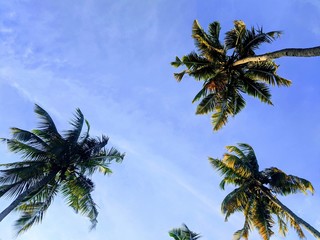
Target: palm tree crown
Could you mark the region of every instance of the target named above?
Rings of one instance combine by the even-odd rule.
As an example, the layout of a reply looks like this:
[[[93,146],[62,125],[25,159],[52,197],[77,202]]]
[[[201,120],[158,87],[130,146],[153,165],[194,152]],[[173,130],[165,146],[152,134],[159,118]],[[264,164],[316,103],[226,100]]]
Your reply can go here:
[[[42,218],[56,195],[60,192],[66,200],[67,204],[76,211],[88,217],[92,223],[92,227],[96,226],[98,213],[96,204],[92,198],[91,193],[94,189],[94,184],[90,177],[94,172],[99,171],[105,174],[112,173],[108,165],[113,161],[122,162],[124,155],[114,148],[105,149],[109,138],[105,136],[93,138],[89,136],[90,127],[88,121],[84,119],[82,112],[78,109],[76,110],[73,121],[71,121],[72,129],[60,134],[49,114],[39,106],[35,104],[35,112],[40,119],[39,129],[28,131],[17,128],[11,128],[12,132],[12,139],[1,139],[7,143],[10,151],[21,155],[22,161],[12,163],[2,164],[0,166],[5,168],[0,171],[0,197],[8,196],[16,199],[0,214],[0,221],[13,210],[22,213],[16,223],[18,234],[30,228],[33,224],[41,222]],[[82,134],[82,130],[84,123],[88,129]]]
[[[194,97],[193,102],[201,100],[197,107],[196,114],[206,114],[213,111],[212,119],[213,129],[218,130],[222,128],[227,122],[229,116],[233,116],[239,113],[245,106],[245,101],[243,93],[259,98],[263,103],[272,104],[271,97],[268,85],[289,86],[292,82],[277,75],[277,66],[271,58],[264,61],[254,61],[241,64],[235,66],[234,64],[240,60],[255,56],[255,51],[262,43],[270,43],[278,37],[281,33],[280,31],[275,31],[264,33],[262,28],[258,29],[253,28],[247,29],[245,24],[241,21],[234,21],[234,29],[226,33],[224,44],[219,41],[220,29],[220,24],[216,22],[211,23],[206,33],[195,19],[193,26],[192,35],[194,39],[198,52],[193,52],[180,58],[176,57],[175,61],[171,63],[174,67],[184,66],[187,68],[179,73],[174,74],[175,78],[180,82],[185,74],[194,78],[198,81],[203,81],[202,89]]]
[[[279,169],[273,167],[260,171],[256,156],[251,146],[242,143],[238,146],[228,146],[227,149],[229,152],[224,154],[223,160],[209,158],[213,167],[220,172],[223,177],[220,186],[223,190],[226,184],[232,184],[236,186],[234,190],[226,196],[222,203],[221,209],[225,216],[225,220],[228,220],[229,216],[236,212],[243,212],[245,219],[243,227],[235,233],[235,239],[243,238],[248,239],[249,232],[254,227],[257,229],[264,240],[268,240],[273,233],[272,228],[275,222],[274,217],[276,215],[280,233],[285,235],[287,231],[287,223],[289,223],[296,231],[301,239],[305,236],[300,226],[301,225],[319,239],[320,233],[307,223],[296,215],[276,198],[276,194],[285,195],[300,192],[306,193],[308,190],[313,193],[314,189],[311,183],[304,179],[292,175],[288,175]]]
[[[187,226],[188,225],[182,224],[182,227],[180,228],[175,228],[170,231],[169,232],[169,236],[173,238],[175,240],[196,240],[200,238],[201,236],[198,234],[190,230]]]

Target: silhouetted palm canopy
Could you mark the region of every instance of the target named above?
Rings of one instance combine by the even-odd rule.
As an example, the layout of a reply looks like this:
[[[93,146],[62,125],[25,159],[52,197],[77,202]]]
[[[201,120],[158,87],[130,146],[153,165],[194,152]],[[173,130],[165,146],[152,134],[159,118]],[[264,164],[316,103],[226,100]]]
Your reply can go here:
[[[55,196],[60,192],[65,199],[68,205],[76,211],[88,217],[92,223],[92,227],[96,226],[98,213],[96,204],[92,198],[91,194],[94,189],[94,184],[90,176],[97,171],[107,174],[112,173],[109,167],[110,161],[122,162],[124,155],[114,148],[105,149],[109,138],[105,136],[93,138],[89,136],[90,126],[79,109],[76,110],[73,121],[71,121],[72,129],[64,132],[60,134],[49,114],[39,106],[35,104],[35,112],[40,119],[39,129],[28,131],[17,128],[11,128],[12,134],[12,139],[3,139],[7,144],[10,151],[21,155],[22,161],[12,163],[2,164],[0,166],[5,168],[0,171],[0,197],[7,196],[15,199],[0,215],[0,221],[13,210],[22,213],[16,223],[18,234],[30,228],[33,224],[41,222],[44,214],[52,202]],[[86,131],[82,134],[82,130],[84,123],[87,127]]]
[[[219,22],[214,22],[210,24],[207,33],[203,30],[197,21],[194,21],[192,33],[197,48],[197,52],[193,52],[180,58],[176,57],[175,61],[171,63],[174,67],[184,66],[187,68],[179,73],[174,74],[175,78],[180,82],[185,74],[186,74],[198,81],[203,81],[202,89],[194,97],[193,102],[200,101],[197,107],[196,114],[203,114],[212,113],[212,122],[214,130],[220,130],[227,122],[229,116],[233,116],[237,114],[244,108],[246,103],[243,94],[247,94],[256,97],[261,101],[268,104],[272,104],[269,85],[285,86],[289,86],[292,82],[277,75],[277,66],[272,59],[267,59],[263,61],[252,61],[240,64],[235,66],[234,63],[246,58],[256,56],[255,50],[259,48],[262,43],[270,43],[282,34],[279,30],[265,33],[262,28],[256,29],[255,28],[247,29],[245,25],[242,21],[234,21],[234,28],[225,34],[224,45],[220,41],[220,26]]]
[[[224,154],[223,160],[209,158],[213,167],[220,172],[223,177],[220,186],[223,190],[226,184],[232,184],[236,186],[234,190],[226,196],[222,203],[221,209],[225,216],[226,222],[230,215],[236,212],[243,212],[245,220],[243,227],[235,233],[235,239],[243,238],[248,239],[249,233],[255,226],[264,240],[268,240],[273,233],[272,228],[275,223],[275,216],[278,223],[280,233],[286,235],[288,222],[296,231],[301,239],[305,236],[300,226],[304,227],[313,234],[316,238],[320,238],[320,233],[307,223],[296,215],[276,198],[276,194],[285,195],[300,192],[306,193],[308,190],[313,193],[314,190],[312,184],[307,180],[292,175],[288,175],[282,171],[274,167],[268,168],[260,172],[256,156],[251,146],[247,144],[240,144],[237,146],[228,146],[227,149],[229,152]]]
[[[183,223],[181,228],[175,228],[170,231],[169,232],[169,236],[173,238],[175,239],[173,240],[196,240],[200,238],[200,235],[196,233],[191,231],[185,224],[184,225]]]

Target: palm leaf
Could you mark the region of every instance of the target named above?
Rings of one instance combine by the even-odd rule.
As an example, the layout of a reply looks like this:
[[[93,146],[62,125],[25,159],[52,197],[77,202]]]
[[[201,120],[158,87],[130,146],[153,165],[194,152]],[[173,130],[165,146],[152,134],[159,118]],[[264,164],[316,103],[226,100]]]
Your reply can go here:
[[[218,159],[209,158],[209,161],[213,168],[219,172],[221,176],[228,180],[226,181],[231,181],[231,179],[232,179],[237,182],[244,178],[243,177],[243,176],[239,174],[239,172],[235,169],[227,166],[225,163]],[[245,178],[244,180],[246,180]]]
[[[25,143],[23,143],[15,139],[7,139],[7,143],[9,150],[15,153],[18,153],[22,155],[22,159],[26,159],[27,160],[31,159],[37,161],[43,160],[48,158],[48,155],[46,151],[42,150],[39,149],[29,144]]]
[[[21,141],[40,150],[45,150],[48,146],[48,144],[35,134],[31,132],[17,128],[11,128],[12,137],[17,140],[20,141]]]
[[[261,44],[264,43],[270,43],[280,36],[282,32],[280,31],[271,31],[273,32],[264,33],[262,28],[256,30],[256,29],[252,27],[251,30],[247,29],[246,33],[243,37],[243,41],[242,43],[244,47],[243,50],[242,57],[252,56],[256,54],[254,54],[254,50],[258,49]]]
[[[307,193],[308,189],[311,193],[314,193],[314,189],[312,185],[308,180],[291,175],[288,175],[279,169],[272,167],[273,168],[269,168],[265,169],[264,173],[267,175],[270,180],[269,182],[271,190],[276,193],[283,195],[286,195],[299,192]]]
[[[246,69],[245,74],[244,76],[257,81],[262,81],[270,85],[275,86],[275,85],[280,86],[290,86],[292,81],[279,77],[276,73],[278,66],[272,61],[264,61],[262,62],[257,62],[249,63],[248,69]]]
[[[73,127],[73,129],[66,131],[65,135],[65,139],[73,144],[77,143],[78,140],[80,136],[84,122],[84,117],[80,109],[76,109],[76,113],[74,114],[74,118],[70,123]]]
[[[76,213],[80,212],[82,214],[88,217],[92,224],[91,228],[94,228],[96,226],[98,213],[96,205],[93,200],[90,193],[93,191],[94,187],[92,180],[88,178],[83,175],[78,175],[72,179],[68,179],[68,181],[63,184],[62,189],[63,194],[67,200],[68,205],[74,209]]]
[[[219,49],[223,49],[223,45],[220,42],[219,38],[221,27],[219,22],[215,21],[215,22],[209,24],[208,31],[208,37],[215,48]]]
[[[201,237],[200,235],[192,231],[184,224],[183,223],[181,228],[175,228],[170,231],[169,232],[169,236],[175,239],[176,240],[196,240]]]
[[[41,121],[39,123],[39,129],[42,130],[43,135],[40,137],[44,137],[46,139],[50,139],[55,136],[61,138],[60,134],[59,134],[55,125],[50,115],[42,108],[39,105],[35,104],[35,108],[34,110],[36,114],[37,114]]]
[[[225,41],[225,45],[227,49],[234,49],[235,52],[241,53],[242,49],[242,47],[241,45],[243,36],[246,32],[246,27],[243,21],[236,20],[235,22],[234,20],[234,29],[233,29],[230,31],[226,32]]]
[[[213,130],[216,131],[220,130],[226,124],[228,120],[228,116],[229,114],[227,110],[226,106],[222,107],[218,106],[220,107],[215,107],[215,112],[211,117],[211,121],[213,126]]]
[[[244,90],[247,94],[257,98],[262,102],[266,103],[270,105],[274,105],[273,104],[271,100],[271,95],[269,89],[267,85],[263,83],[254,81],[253,80],[249,78],[244,77],[242,78],[243,82],[243,88]]]
[[[264,240],[269,240],[270,238],[274,233],[272,230],[272,225],[273,227],[274,222],[268,208],[266,208],[266,204],[263,202],[263,198],[258,200],[261,200],[259,201],[255,201],[255,206],[253,209],[253,215],[254,215],[253,219],[253,223],[257,229]]]
[[[195,101],[197,101],[203,97],[207,96],[208,92],[208,91],[207,87],[206,87],[208,83],[204,84],[203,88],[198,92],[192,101],[193,104]]]
[[[202,100],[198,105],[197,107],[196,114],[205,114],[207,113],[215,110],[217,105],[216,96],[218,95],[215,93],[211,93],[204,98]]]
[[[236,212],[240,212],[244,210],[248,201],[248,195],[246,191],[246,185],[244,185],[237,188],[232,191],[226,196],[222,202],[221,206],[221,210],[224,215],[225,213],[225,221],[227,221],[230,215]]]
[[[195,45],[197,46],[198,50],[201,54],[203,56],[210,61],[214,61],[214,59],[222,59],[224,54],[224,50],[219,43],[218,39],[217,39],[213,36],[209,37],[199,24],[197,20],[195,20],[193,24],[192,32],[192,36],[195,40]],[[213,34],[218,34],[219,37],[219,33],[215,32],[218,30],[217,26],[211,26],[215,29],[211,29]],[[217,24],[212,24],[215,25]]]
[[[15,209],[22,212],[22,214],[18,220],[16,221],[15,226],[17,229],[17,234],[20,234],[26,231],[33,226],[33,225],[41,222],[46,211],[48,209],[52,202],[54,197],[57,193],[57,185],[56,185],[51,188],[50,192],[47,193],[44,199],[44,201],[37,201],[31,200],[27,203],[22,203],[19,207]]]

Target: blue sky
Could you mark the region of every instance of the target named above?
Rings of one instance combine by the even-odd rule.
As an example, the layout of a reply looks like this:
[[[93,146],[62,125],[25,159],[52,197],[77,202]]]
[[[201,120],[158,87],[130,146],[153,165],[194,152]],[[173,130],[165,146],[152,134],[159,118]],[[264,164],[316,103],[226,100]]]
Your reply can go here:
[[[267,1],[205,0],[144,0],[30,1],[26,0],[10,1],[0,0],[0,137],[10,137],[9,128],[14,126],[30,130],[36,127],[37,120],[33,112],[34,103],[39,104],[51,114],[60,130],[68,129],[68,122],[78,106],[92,125],[92,136],[104,134],[110,136],[110,144],[127,153],[123,164],[112,164],[113,174],[108,177],[95,175],[96,189],[93,195],[100,209],[99,222],[96,229],[89,232],[90,222],[67,207],[62,198],[57,198],[48,211],[42,223],[18,238],[22,240],[44,239],[48,240],[149,239],[161,240],[169,238],[167,231],[184,223],[207,239],[231,239],[233,233],[242,226],[242,215],[233,215],[227,223],[220,211],[220,203],[228,191],[221,191],[218,186],[221,179],[208,163],[208,156],[220,158],[225,151],[224,146],[244,142],[254,146],[261,168],[275,166],[287,172],[310,180],[314,185],[316,192],[313,196],[300,194],[281,198],[282,202],[316,228],[320,230],[320,183],[320,129],[319,58],[285,58],[277,60],[280,75],[293,81],[291,88],[272,88],[274,107],[262,104],[257,99],[247,98],[247,107],[219,132],[212,133],[209,116],[198,116],[194,114],[196,105],[191,102],[201,84],[188,77],[178,84],[173,77],[175,70],[169,64],[177,56],[181,56],[195,50],[191,34],[192,21],[196,18],[205,29],[211,21],[220,21],[222,28],[222,34],[232,28],[233,20],[241,19],[249,26],[263,26],[266,31],[284,30],[283,36],[271,45],[264,46],[260,53],[290,47],[310,47],[319,45],[320,35],[320,2],[316,0],[271,0]],[[18,216],[13,213],[0,223],[1,240],[14,239],[14,221]],[[0,148],[1,163],[19,160],[3,144]],[[296,239],[295,231],[290,230],[287,239]],[[0,206],[5,207],[10,199],[1,199]],[[251,238],[258,238],[254,231]],[[273,239],[282,239],[277,234]],[[313,237],[306,232],[308,239]]]

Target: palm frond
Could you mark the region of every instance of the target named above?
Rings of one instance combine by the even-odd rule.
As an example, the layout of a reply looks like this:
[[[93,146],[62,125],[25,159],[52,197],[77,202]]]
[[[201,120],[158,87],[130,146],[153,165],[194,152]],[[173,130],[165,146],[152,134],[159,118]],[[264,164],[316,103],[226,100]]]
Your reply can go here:
[[[221,181],[219,185],[222,190],[225,190],[225,185],[227,184],[231,185],[229,184],[236,186],[241,186],[246,180],[246,179],[241,177],[240,175],[240,177],[237,175],[232,175],[230,176],[224,176],[224,177]]]
[[[74,118],[70,123],[73,127],[73,129],[66,131],[65,135],[64,136],[66,140],[73,144],[77,143],[78,140],[80,136],[84,122],[84,117],[80,109],[76,109],[76,113],[74,114]]]
[[[90,220],[92,224],[91,229],[96,226],[98,213],[96,204],[94,202],[91,196],[91,193],[94,189],[94,185],[91,179],[88,178],[83,175],[79,175],[65,182],[62,186],[62,192],[66,199],[68,205],[74,209],[76,213],[80,212],[83,215],[87,216]]]
[[[205,83],[203,87],[196,95],[192,101],[192,103],[193,103],[204,97],[206,97],[208,95],[208,91],[207,84],[209,83]]]
[[[294,219],[290,218],[289,219],[290,225],[296,232],[300,239],[302,239],[306,238],[304,232],[303,232],[301,227]]]
[[[12,138],[16,139],[16,140],[20,141],[40,150],[46,150],[48,146],[48,144],[35,134],[31,132],[22,129],[16,128],[11,128]]]
[[[179,67],[183,64],[180,58],[176,56],[176,57],[175,61],[171,62],[171,65],[177,68],[178,67]]]
[[[230,114],[231,115],[233,116],[237,114],[245,107],[246,103],[244,99],[240,93],[237,89],[234,89],[230,94],[228,98],[228,107]]]
[[[13,197],[15,198],[17,197],[25,191],[30,188],[37,184],[37,183],[41,178],[43,175],[43,171],[40,170],[43,168],[39,167],[38,169],[34,169],[35,165],[31,165],[33,166],[20,168],[2,170],[2,174],[6,174],[4,176],[2,175],[0,179],[1,186],[0,187],[0,197],[4,196],[5,195],[9,197]]]
[[[37,161],[43,160],[48,158],[48,155],[46,151],[42,150],[39,149],[27,143],[24,143],[19,141],[15,139],[7,139],[7,145],[10,151],[12,152],[21,154],[22,159],[29,160],[31,159]]]
[[[211,93],[202,99],[202,100],[198,105],[197,107],[196,114],[205,114],[209,112],[211,112],[215,110],[217,104],[216,97],[217,94],[215,93]]]
[[[251,230],[250,222],[250,218],[246,217],[245,216],[245,221],[242,229],[239,230],[235,232],[233,236],[233,240],[241,240],[239,239],[243,238],[247,240],[249,239],[248,236],[249,238],[249,233]],[[248,206],[252,205],[250,204],[246,205]]]
[[[225,53],[224,50],[216,37],[217,34],[219,37],[219,32],[216,31],[219,30],[219,25],[218,27],[216,22],[211,27],[211,34],[216,34],[213,36],[209,36],[202,28],[197,20],[195,20],[193,24],[192,32],[192,36],[195,40],[195,45],[197,46],[198,50],[201,54],[201,56],[203,56],[210,61],[217,60],[222,60],[223,57]]]
[[[49,139],[53,137],[61,137],[57,130],[57,129],[50,115],[42,108],[39,105],[35,104],[35,108],[34,110],[40,119],[39,125],[39,129],[43,131],[43,133],[47,133],[45,134],[44,134],[40,137],[46,137],[44,138]]]
[[[231,183],[235,185],[237,185],[237,183],[242,183],[246,181],[247,179],[242,177],[244,176],[238,173],[240,172],[231,167],[228,167],[225,163],[218,159],[210,158],[209,156],[209,161],[213,168],[219,172],[222,177],[223,175],[223,179],[220,185],[221,188],[224,189],[224,184],[227,183]]]
[[[209,78],[213,73],[215,69],[217,69],[221,68],[221,64],[216,62],[211,62],[205,58],[195,52],[191,52],[190,54],[183,56],[181,61],[183,66],[184,64],[187,68],[187,70],[185,70],[188,75],[193,77],[197,80],[205,80]],[[182,73],[178,73],[174,76],[178,77],[178,75],[184,75],[183,71]],[[177,80],[181,79],[180,78],[176,78]]]
[[[251,196],[248,196],[248,201],[247,201],[244,209],[243,212],[245,219],[244,223],[243,228],[235,232],[233,236],[234,236],[234,240],[238,240],[241,238],[247,239],[248,240],[249,234],[249,233],[251,230],[253,224],[252,223],[252,215],[254,204],[255,199],[253,195],[249,195]]]
[[[221,128],[227,124],[228,120],[228,115],[229,115],[226,107],[220,107],[220,106],[215,108],[215,113],[211,115],[211,121],[213,126],[213,130],[216,131],[220,130]]]
[[[291,85],[291,81],[281,77],[277,75],[276,71],[277,71],[278,66],[272,61],[265,61],[261,62],[253,62],[248,64],[248,68],[245,70],[245,74],[244,76],[253,80],[258,81],[262,81],[270,85],[275,86],[287,86],[287,87]]]
[[[266,103],[270,105],[274,105],[273,104],[271,100],[271,95],[269,89],[269,88],[265,83],[254,81],[252,79],[245,77],[242,78],[243,82],[243,88],[244,90],[247,94],[257,98],[262,102]]]
[[[253,56],[255,55],[254,50],[258,49],[262,43],[269,43],[273,42],[276,38],[280,37],[280,36],[282,32],[280,31],[275,31],[264,33],[262,28],[254,29],[256,28],[252,27],[251,30],[247,29],[246,32],[243,37],[242,42],[243,46],[244,46],[243,50],[242,57]]]
[[[257,201],[255,201],[255,206],[253,209],[253,223],[259,232],[259,233],[264,240],[269,240],[270,238],[274,233],[272,230],[272,227],[274,223],[270,212],[266,205],[263,201],[263,198],[261,198]]]
[[[280,206],[276,204],[272,201],[269,201],[269,209],[271,209],[274,214],[278,217],[278,222],[280,235],[281,234],[285,236],[288,230],[287,225],[288,221],[290,225],[295,230],[300,239],[304,239],[305,237],[304,233],[302,230],[300,225],[292,215],[286,211]]]
[[[277,216],[277,217],[279,229],[279,233],[284,237],[285,237],[288,231],[287,223],[284,221],[282,217],[281,218],[279,214],[275,216]]]
[[[250,178],[253,174],[253,170],[251,169],[251,165],[234,155],[233,154],[225,153],[223,158],[222,161],[226,166],[234,170],[237,174],[244,178]]]
[[[244,159],[246,158],[246,156],[243,150],[244,149],[239,148],[235,146],[226,146],[225,149],[226,147],[227,151],[231,153],[235,153],[239,158]]]
[[[308,190],[312,193],[314,193],[314,189],[312,185],[308,180],[291,175],[288,175],[279,169],[274,167],[270,168],[266,168],[264,172],[269,179],[269,184],[272,191],[279,194],[284,195],[292,194],[293,193],[302,192],[306,194]]]
[[[215,21],[215,22],[209,24],[208,31],[208,37],[215,48],[222,49],[223,49],[223,45],[220,42],[219,38],[221,27],[219,22]]]
[[[174,73],[174,76],[177,81],[180,82],[185,74],[186,74],[187,70],[185,70],[179,73]]]
[[[226,196],[222,202],[221,206],[221,210],[224,215],[225,213],[225,221],[227,221],[230,215],[236,212],[240,212],[244,210],[248,201],[250,196],[246,191],[246,185],[244,185],[237,188],[232,191]]]
[[[225,39],[225,45],[227,49],[234,49],[235,52],[241,53],[243,46],[241,45],[243,36],[246,32],[246,26],[243,21],[239,20],[235,20],[234,23],[234,28],[230,31],[226,32]]]
[[[81,148],[83,148],[84,145],[89,138],[90,136],[89,131],[90,133],[90,126],[89,122],[85,119],[84,118],[85,125],[86,123],[87,128],[86,132],[81,136],[78,142],[78,146]]]
[[[43,201],[35,201],[35,200],[31,198],[29,202],[21,204],[16,210],[22,212],[22,214],[17,221],[16,220],[15,226],[17,229],[17,233],[18,235],[26,231],[33,226],[33,225],[41,222],[47,209],[48,209],[58,191],[57,190],[57,185],[54,185],[46,195],[43,199]]]
[[[169,236],[175,239],[176,240],[196,240],[201,237],[200,235],[190,230],[187,226],[188,225],[182,224],[182,227],[180,228],[175,228],[169,231]]]

